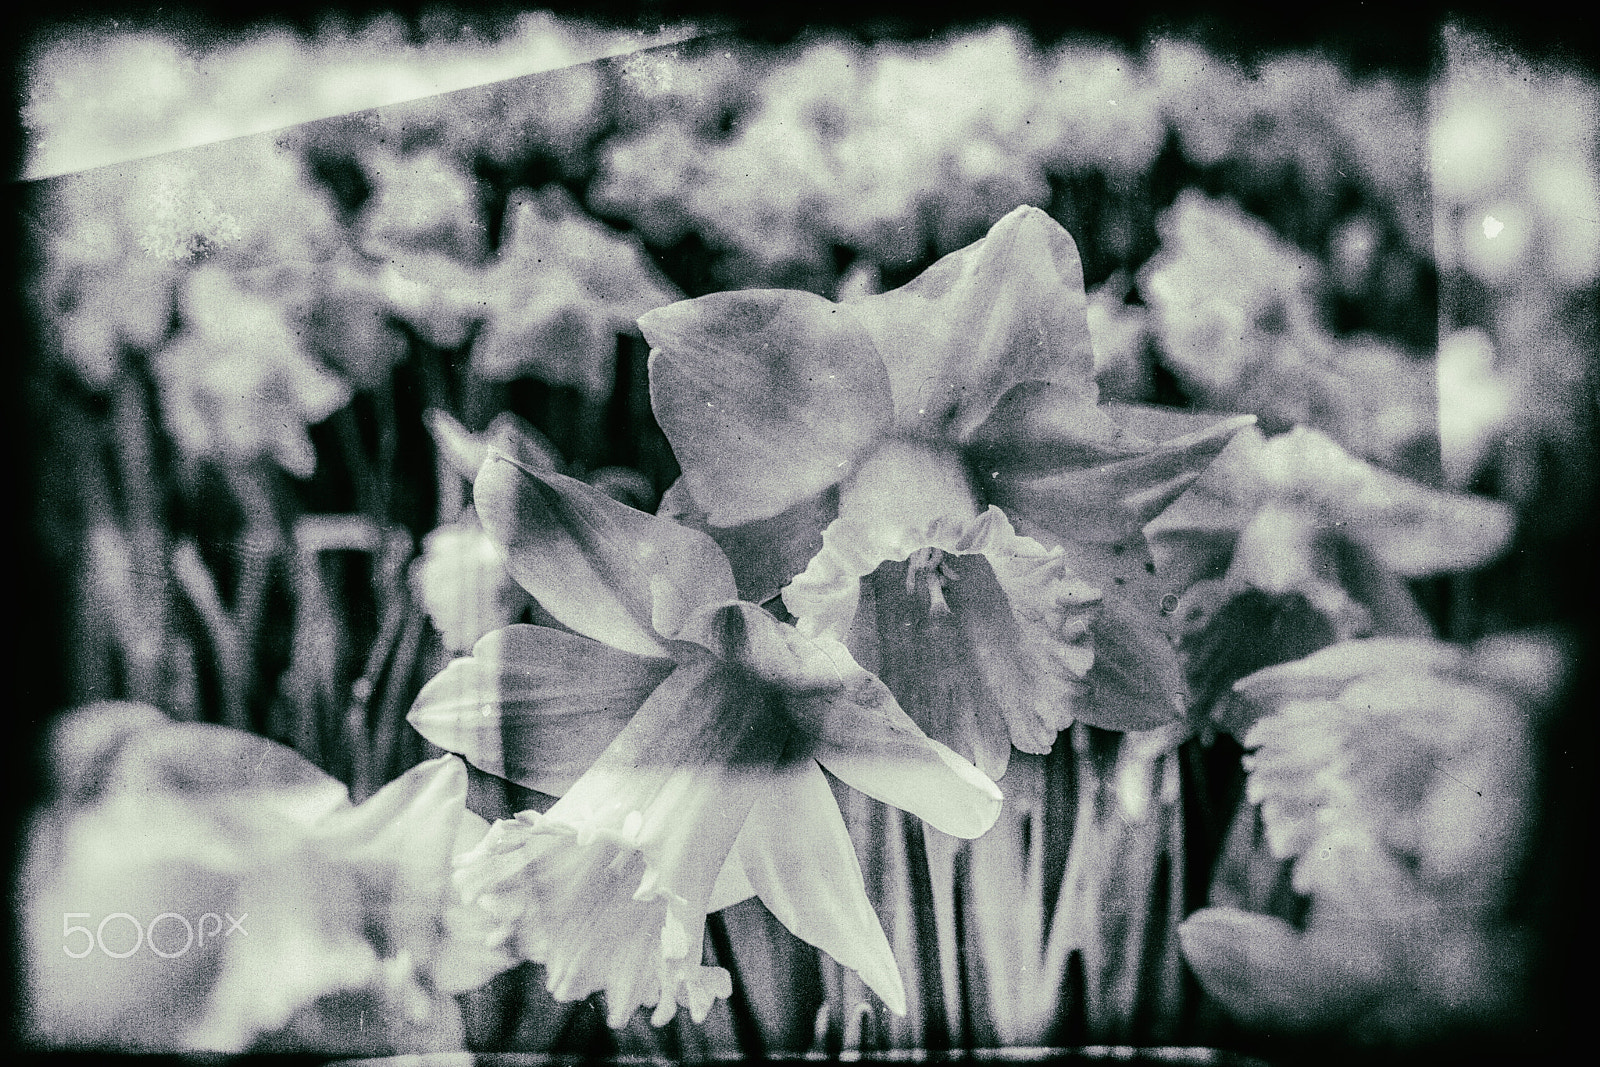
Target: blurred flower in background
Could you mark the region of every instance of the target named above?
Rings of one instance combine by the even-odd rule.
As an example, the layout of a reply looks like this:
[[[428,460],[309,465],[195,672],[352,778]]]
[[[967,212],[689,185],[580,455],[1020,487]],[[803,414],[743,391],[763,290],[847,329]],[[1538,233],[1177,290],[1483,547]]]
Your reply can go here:
[[[127,352],[152,350],[167,336],[173,311],[174,287],[181,270],[172,259],[150,255],[137,247],[132,222],[119,210],[121,178],[101,172],[58,183],[39,197],[33,234],[40,254],[40,269],[32,280],[37,301],[46,316],[51,342],[80,381],[95,391],[109,388]]]
[[[913,207],[921,212],[927,228],[924,239],[938,254],[953,252],[983,235],[999,218],[1020,204],[1044,205],[1051,191],[1040,166],[1028,155],[1015,150],[1027,138],[1038,103],[1039,68],[1035,50],[1025,35],[1013,27],[997,26],[936,43],[880,48],[865,90],[866,113],[872,120],[847,141],[859,161],[873,144],[886,144],[890,125],[903,150],[919,154],[894,162],[893,171],[916,182],[909,190]],[[841,207],[859,201],[848,194],[840,199]]]
[[[1025,39],[1014,29],[999,27],[925,44],[883,44],[869,49],[847,38],[822,36],[798,43],[763,64],[767,72],[726,133],[708,133],[669,121],[641,129],[610,146],[591,200],[599,210],[629,218],[652,240],[668,244],[694,229],[729,257],[718,273],[731,285],[747,285],[752,277],[816,290],[816,277],[831,272],[834,245],[883,264],[913,264],[928,248],[947,253],[971,241],[1018,203],[1044,204],[1051,194],[1042,169],[1023,149],[1035,105],[1036,62]]]
[[[1269,439],[1252,427],[1241,431],[1185,493],[1144,528],[1159,574],[1173,591],[1181,648],[1194,689],[1195,713],[1241,736],[1249,722],[1232,718],[1240,710],[1227,700],[1227,687],[1251,668],[1301,655],[1334,641],[1377,635],[1433,635],[1434,629],[1407,580],[1482,567],[1504,551],[1514,534],[1515,513],[1499,501],[1441,491],[1365,463],[1316,430],[1299,428]]]
[[[1600,85],[1585,71],[1529,62],[1473,30],[1450,24],[1442,32],[1446,71],[1432,86],[1431,154],[1442,321],[1450,331],[1465,331],[1440,366],[1441,385],[1447,384],[1481,429],[1464,435],[1456,422],[1446,441],[1449,468],[1457,479],[1488,478],[1507,499],[1534,507],[1540,537],[1562,537],[1582,522],[1571,504],[1588,499],[1595,485],[1593,443],[1596,439],[1594,326],[1596,280],[1600,275]]]
[[[1550,72],[1530,79],[1519,67],[1523,65],[1483,38],[1458,30],[1445,35],[1450,63],[1447,75],[1436,86],[1430,144],[1440,229],[1438,235],[1441,268],[1462,267],[1492,285],[1511,284],[1516,273],[1546,278],[1561,288],[1580,288],[1600,277],[1600,225],[1589,210],[1600,200],[1595,148],[1600,112],[1593,84],[1578,74]]]
[[[179,446],[189,458],[207,457],[240,466],[265,455],[299,478],[310,478],[315,471],[316,456],[305,428],[325,418],[350,400],[348,384],[324,369],[305,348],[298,330],[283,317],[280,305],[247,292],[238,285],[238,275],[216,266],[195,269],[187,275],[179,304],[182,327],[169,344],[153,356],[153,369],[159,383],[166,425]]]
[[[1187,189],[1160,220],[1163,246],[1143,270],[1139,286],[1158,323],[1164,361],[1199,405],[1222,410],[1237,408],[1249,377],[1286,356],[1282,351],[1316,330],[1314,300],[1320,267],[1313,258],[1281,242],[1266,224],[1229,204]]]
[[[498,32],[486,33],[446,8],[435,11],[436,29],[456,31],[414,40],[403,20],[391,14],[355,26],[331,14],[310,40],[281,25],[260,28],[232,47],[201,52],[184,47],[175,38],[152,32],[90,32],[68,26],[33,43],[27,69],[23,125],[31,134],[24,178],[44,177],[424,97],[582,63],[692,36],[700,29],[681,25],[652,34],[614,30],[540,11],[522,11]]]
[[[1125,302],[1131,282],[1126,276],[1114,275],[1104,283],[1088,293],[1087,320],[1094,350],[1095,380],[1103,397],[1116,400],[1141,401],[1149,399],[1153,390],[1153,340],[1148,307]]]
[[[459,654],[467,652],[484,635],[518,620],[529,600],[507,573],[502,552],[479,526],[462,522],[436,528],[425,537],[420,555],[412,568],[412,580],[416,592],[448,651]]]
[[[679,299],[682,293],[654,267],[637,237],[616,232],[588,216],[562,186],[551,184],[538,191],[515,190],[507,204],[500,247],[482,282],[485,324],[473,347],[473,369],[489,382],[528,377],[577,388],[588,397],[604,400],[614,387],[618,334],[637,333],[636,320],[648,311]]]
[[[477,987],[510,964],[487,944],[488,918],[456,902],[449,882],[451,858],[478,844],[488,824],[465,809],[466,768],[452,756],[421,764],[358,807],[351,804],[344,786],[289,749],[252,734],[207,724],[178,724],[146,705],[98,704],[65,714],[53,726],[48,754],[53,793],[33,818],[21,877],[27,1037],[47,1045],[139,1051],[305,1051],[386,1053],[459,1049],[464,1031],[453,994]]]
[[[1341,643],[1308,658],[1255,673],[1234,686],[1240,696],[1265,713],[1246,734],[1249,802],[1259,805],[1272,854],[1293,860],[1293,887],[1311,899],[1304,925],[1228,907],[1203,908],[1181,927],[1184,953],[1209,993],[1250,1026],[1290,1033],[1339,1033],[1365,1042],[1410,1044],[1466,1033],[1498,1034],[1523,1010],[1530,934],[1512,904],[1533,814],[1534,738],[1567,669],[1562,643],[1547,636],[1516,634],[1486,638],[1470,648],[1426,639],[1379,639]]]
[[[1025,123],[1034,128],[1024,135],[1037,139],[1034,151],[1046,171],[1085,170],[1101,171],[1113,182],[1129,186],[1141,180],[1155,160],[1167,136],[1158,83],[1147,68],[1133,56],[1111,45],[1067,40],[1045,58],[1035,108]]]
[[[481,203],[483,191],[479,183],[468,174],[461,160],[438,150],[427,149],[403,155],[382,145],[370,148],[361,161],[363,173],[372,188],[356,222],[357,243],[370,253],[379,254],[386,245],[438,253],[470,265],[479,263],[488,252],[488,234]]]
[[[1150,308],[1161,361],[1199,408],[1257,413],[1268,432],[1304,425],[1326,431],[1357,454],[1406,473],[1426,476],[1436,446],[1435,391],[1431,366],[1380,339],[1337,339],[1322,325],[1318,302],[1326,282],[1320,261],[1283,243],[1264,222],[1228,204],[1187,189],[1158,221],[1163,245],[1140,272],[1140,290]]]

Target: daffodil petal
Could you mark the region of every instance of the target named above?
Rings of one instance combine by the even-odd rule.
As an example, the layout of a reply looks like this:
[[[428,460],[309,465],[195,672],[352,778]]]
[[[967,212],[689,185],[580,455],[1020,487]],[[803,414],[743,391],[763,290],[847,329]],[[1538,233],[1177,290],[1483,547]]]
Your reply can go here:
[[[1082,691],[1082,682],[1096,657],[1089,631],[1099,598],[1098,591],[1075,579],[1061,567],[1059,557],[997,557],[960,556],[950,563],[954,580],[946,591],[953,617],[958,620],[976,663],[1007,722],[1010,741],[1019,750],[1038,754],[1049,751],[1058,732],[1072,723]]]
[[[549,268],[547,259],[553,246],[560,249],[561,266],[579,280],[592,299],[618,320],[619,330],[630,329],[638,315],[682,297],[676,287],[657,270],[638,236],[621,234],[594,219],[560,183],[548,183],[535,192],[516,190],[508,200],[505,216],[506,235],[502,240],[502,259],[508,247],[520,259],[526,275],[541,277]]]
[[[839,641],[808,636],[756,606],[745,602],[733,602],[698,611],[681,630],[672,635],[677,640],[695,643],[711,652],[718,660],[735,666],[762,682],[788,692],[799,693],[846,688],[863,683],[869,677]]]
[[[1354,937],[1337,952],[1319,952],[1306,937],[1280,918],[1223,907],[1212,907],[1199,910],[1177,928],[1182,953],[1207,993],[1225,1007],[1228,1013],[1246,1025],[1294,1032],[1336,1024],[1353,1014],[1364,1001],[1381,994],[1375,944]]]
[[[624,835],[583,837],[571,827],[530,811],[516,819],[497,822],[479,848],[461,858],[456,883],[468,899],[502,919],[514,932],[514,949],[520,956],[544,965],[548,991],[559,1001],[574,1001],[604,990],[609,1025],[620,1030],[639,1007],[655,1008],[652,1018],[659,1025],[671,1020],[680,1002],[690,1005],[698,1021],[703,1021],[713,1000],[731,994],[731,980],[725,969],[702,966],[698,960],[706,913],[654,883],[653,870],[633,839]]]
[[[439,452],[464,479],[473,480],[492,446],[529,466],[554,470],[562,466],[561,457],[554,447],[539,431],[512,412],[503,412],[495,417],[483,433],[473,434],[449,413],[439,409],[428,409],[423,416],[425,425]]]
[[[290,747],[249,732],[215,724],[170,722],[135,733],[122,748],[108,776],[110,790],[143,793],[165,791],[215,799],[248,797],[251,804],[264,811],[304,824],[350,803],[347,787]]]
[[[885,685],[874,676],[867,675],[851,690],[822,693],[789,700],[791,712],[812,741],[810,751],[827,770],[862,793],[911,813],[944,832],[963,839],[979,836],[992,826],[999,813],[1002,796],[994,782],[970,762],[926,735],[903,711]]]
[[[822,547],[822,532],[839,514],[839,494],[836,485],[771,517],[725,527],[711,525],[704,511],[695,504],[681,477],[663,495],[657,514],[710,535],[723,550],[732,567],[740,599],[760,605],[777,596],[782,586],[802,571]]]
[[[674,668],[670,660],[637,656],[583,637],[544,627],[517,624],[484,636],[469,655],[455,659],[421,690],[407,719],[431,743],[462,756],[479,768],[544,793],[560,796],[589,768]]]
[[[1027,518],[1064,539],[1111,543],[1130,538],[1171,504],[1201,475],[1237,432],[1254,422],[1254,415],[1230,418],[1189,434],[1140,448],[1132,434],[1108,437],[1097,447],[1092,439],[1074,442],[1065,432],[1006,454],[1003,441],[993,449],[994,457],[978,467],[990,500],[1010,513]]]
[[[527,594],[507,574],[501,550],[476,521],[469,519],[437,527],[425,537],[421,554],[412,564],[409,574],[413,596],[420,601],[447,649],[455,655],[469,650],[475,642],[488,632],[514,622],[529,605]]]
[[[851,730],[848,714],[865,712],[879,727],[908,728],[916,734],[901,738],[885,752],[888,757],[919,760],[931,767],[927,752],[916,747],[915,736],[934,746],[942,767],[945,754],[957,760],[958,776],[972,770],[982,779],[986,774],[965,765],[969,762],[925,736],[919,726],[905,714],[883,682],[860,666],[844,644],[829,634],[805,634],[753,605],[737,603],[701,612],[677,638],[695,642],[745,675],[783,694],[785,716],[798,725],[804,741],[797,739],[791,754],[814,753],[827,765],[838,751],[844,731]],[[963,793],[951,797],[959,805],[971,799]],[[970,822],[969,816],[958,811],[950,817]],[[1001,729],[999,743],[1010,747],[1005,732]],[[955,714],[973,714],[963,704]],[[862,791],[886,799],[866,787]],[[909,742],[903,752],[899,742]]]
[[[516,820],[499,822],[481,847],[462,862],[457,885],[516,928],[519,952],[546,966],[548,988],[558,1000],[574,1000],[604,989],[611,1025],[622,1026],[638,1006],[654,1006],[657,1026],[670,1019],[681,1002],[702,1022],[715,997],[728,995],[727,972],[698,964],[704,921],[716,883],[752,807],[774,776],[801,763],[788,755],[792,731],[776,727],[771,707],[740,673],[708,659],[674,671],[597,761],[547,813],[523,812]]]
[[[1503,502],[1463,494],[1443,492],[1405,480],[1374,467],[1369,472],[1388,501],[1360,501],[1350,522],[1350,535],[1364,545],[1379,561],[1401,576],[1415,577],[1476,568],[1495,559],[1510,544],[1517,523],[1515,512]]]
[[[820,297],[799,291],[749,290],[714,294],[656,309],[640,318],[639,325],[652,347],[649,374],[654,412],[682,466],[687,490],[714,526],[729,526],[773,517],[837,484],[852,463],[888,429],[892,412],[889,384],[882,362],[854,315]]]
[[[586,397],[603,402],[615,385],[618,323],[565,268],[543,270],[536,287],[519,278],[513,282],[515,296],[506,297],[472,343],[472,371],[486,381],[508,382],[527,377],[581,390]],[[491,283],[505,284],[505,275],[491,275]]]
[[[714,882],[707,911],[715,912],[747,900],[757,894],[746,871],[737,848],[729,856]]]
[[[1238,434],[1183,497],[1145,528],[1158,563],[1173,576],[1208,576],[1229,536],[1236,536],[1268,505],[1299,512],[1320,530],[1333,532],[1368,549],[1378,561],[1402,576],[1413,577],[1480,566],[1503,551],[1514,531],[1515,516],[1502,502],[1437,490],[1383,470],[1353,456],[1325,434],[1301,427],[1268,440],[1253,428]]]
[[[1259,670],[1237,681],[1233,688],[1237,694],[1263,708],[1270,709],[1294,700],[1332,698],[1358,678],[1377,671],[1396,671],[1404,673],[1438,673],[1465,670],[1468,658],[1465,648],[1425,638],[1374,638],[1346,641],[1296,660]]]
[[[1098,404],[1098,410],[1127,432],[1150,441],[1166,441],[1208,429],[1220,423],[1237,418],[1236,414],[1213,410],[1169,407],[1165,405],[1104,399]]]
[[[720,550],[706,535],[631,508],[574,479],[516,461],[502,452],[491,451],[474,485],[474,499],[485,528],[506,551],[507,570],[554,618],[581,634],[639,655],[665,655],[667,648],[651,621],[663,612],[668,620],[684,617],[702,604],[732,599],[736,594],[732,571]]]
[[[1483,564],[1500,552],[1510,540],[1515,520],[1509,507],[1500,502],[1433,489],[1383,470],[1355,457],[1324,433],[1301,427],[1270,440],[1253,456],[1281,495],[1287,489],[1315,509],[1325,523],[1345,525],[1348,536],[1363,543],[1383,563],[1402,575],[1415,576],[1464,569]]]
[[[1214,613],[1201,609],[1205,621],[1193,626],[1178,645],[1191,689],[1190,706],[1195,716],[1208,717],[1212,725],[1236,738],[1243,738],[1262,712],[1262,706],[1232,689],[1238,680],[1261,669],[1309,655],[1339,640],[1337,621],[1322,612],[1302,593],[1274,596],[1250,588],[1231,596]],[[1209,597],[1210,588],[1196,590],[1200,597]]]
[[[814,763],[774,777],[767,791],[754,806],[737,842],[736,853],[763,903],[794,935],[824,951],[857,974],[897,1014],[906,1014],[905,988],[886,936],[868,898],[859,862],[832,790]]]
[[[1257,455],[1265,445],[1265,437],[1257,427],[1249,427],[1235,434],[1207,469],[1171,505],[1147,523],[1143,532],[1155,567],[1178,589],[1187,589],[1198,581],[1220,579],[1227,570],[1240,535],[1259,506],[1260,496],[1253,487],[1259,462]]]
[[[335,843],[341,852],[359,863],[402,864],[416,871],[436,871],[443,887],[467,795],[467,773],[459,757],[447,754],[419,764],[360,804],[332,812],[314,825],[315,836],[324,842]]]
[[[470,479],[475,477],[488,448],[495,448],[527,466],[542,469],[559,470],[563,465],[562,457],[555,447],[540,431],[513,412],[505,411],[495,416],[479,438],[485,448],[484,454],[479,456],[479,462],[464,475]]]
[[[106,701],[87,705],[60,716],[51,723],[49,770],[51,793],[66,804],[90,802],[103,791],[123,748],[142,731],[172,724],[167,715],[151,705],[134,702]]]
[[[503,948],[487,941],[493,927],[481,910],[460,905],[450,882],[452,862],[466,836],[474,846],[487,830],[487,823],[466,809],[468,779],[464,763],[456,755],[445,755],[419,764],[357,806],[334,811],[313,826],[313,838],[333,853],[368,870],[390,871],[384,900],[389,906],[381,916],[388,956],[398,958],[403,954],[430,968],[441,965],[434,977],[451,993],[474,989],[515,963]]]
[[[1170,640],[1160,627],[1145,618],[1141,612],[1116,595],[1106,595],[1090,627],[1095,659],[1084,680],[1085,692],[1076,705],[1076,715],[1081,721],[1106,729],[1122,731],[1147,730],[1177,722],[1184,717],[1188,693],[1186,678]]]
[[[1074,241],[1064,229],[1040,209],[1023,205],[999,220],[984,238],[944,257],[912,281],[893,291],[848,302],[881,354],[892,384],[896,426],[933,439],[964,441],[1012,386],[1026,381],[1051,381],[1074,389],[1092,387],[1094,372],[1081,263]]]
[[[1174,721],[1186,706],[1188,689],[1173,640],[1171,615],[1179,601],[1166,577],[1157,571],[1141,536],[1109,545],[1068,540],[1058,545],[1066,567],[1102,590],[1101,606],[1088,631],[1096,659],[1084,678],[1085,692],[1078,700],[1078,717],[1089,724],[1117,730],[1145,730]],[[1038,531],[1039,538],[1049,540],[1050,531]]]
[[[976,649],[954,614],[932,614],[926,597],[905,590],[904,572],[888,563],[860,582],[859,607],[848,645],[858,661],[878,675],[910,712],[915,723],[928,735],[974,763],[985,775],[998,782],[1005,774],[1013,750],[1008,722],[1001,710],[1002,700],[989,689],[988,679],[975,662]]]
[[[1095,390],[1031,381],[1016,385],[999,398],[987,419],[959,442],[983,480],[1000,471],[1001,478],[1010,480],[1066,470],[1091,469],[1148,452],[1155,442],[1114,421],[1099,404]]]

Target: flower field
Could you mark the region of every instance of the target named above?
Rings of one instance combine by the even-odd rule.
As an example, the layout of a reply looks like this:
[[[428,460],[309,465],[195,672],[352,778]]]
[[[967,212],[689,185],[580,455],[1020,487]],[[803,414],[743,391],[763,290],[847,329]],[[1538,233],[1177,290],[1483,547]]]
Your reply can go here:
[[[509,29],[498,46],[441,22],[282,30],[219,43],[208,53],[150,32],[39,46],[23,111],[33,166],[52,135],[154,145],[192,93],[280,102],[274,126],[48,176],[19,185],[25,257],[23,381],[42,703],[16,877],[22,1038],[31,1048],[362,1056],[447,1051],[643,1057],[938,1056],[954,1051],[1160,1049],[1185,1061],[1527,1048],[1569,1025],[1596,489],[1596,293],[1600,279],[1600,88],[1591,70],[1502,47],[1460,21],[1434,27],[1427,69],[1359,62],[1335,48],[1229,48],[1219,36],[1165,27],[1135,41],[1022,21],[951,25],[931,35],[821,24],[776,38],[723,25],[632,48],[540,14],[538,70],[368,106],[360,56],[426,54],[443,70],[537,49]],[[356,109],[322,104],[341,69]]]

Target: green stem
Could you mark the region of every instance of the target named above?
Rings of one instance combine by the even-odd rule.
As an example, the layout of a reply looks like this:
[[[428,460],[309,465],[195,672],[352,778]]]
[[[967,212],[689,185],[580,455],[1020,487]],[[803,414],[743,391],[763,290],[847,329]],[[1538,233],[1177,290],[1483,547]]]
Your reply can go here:
[[[369,652],[362,676],[354,683],[346,723],[346,735],[351,746],[353,765],[352,789],[360,800],[376,792],[392,774],[401,733],[399,725],[408,707],[409,690],[425,627],[424,615],[413,609],[405,584],[405,566],[412,554],[411,536],[400,530],[387,530],[374,550],[375,562],[374,586],[382,620]],[[375,722],[371,710],[375,698],[379,707]]]
[[[174,546],[171,564],[174,576],[206,626],[216,660],[222,700],[221,719],[224,725],[240,729],[250,729],[246,691],[248,680],[247,654],[238,630],[223,605],[211,575],[194,543],[184,538]]]
[[[331,418],[334,423],[341,452],[349,469],[355,496],[355,510],[364,515],[373,516],[381,514],[376,488],[377,480],[373,466],[364,449],[354,410],[349,404],[336,411]]]
[[[380,706],[373,752],[379,786],[404,769],[399,758],[408,727],[406,716],[416,695],[413,685],[415,671],[428,625],[425,615],[416,611],[405,613],[397,650],[386,676],[383,701]]]
[[[112,421],[123,502],[122,527],[126,532],[132,558],[132,580],[139,605],[140,631],[123,635],[130,697],[178,714],[168,699],[164,658],[171,650],[167,550],[161,492],[154,466],[154,427],[145,392],[132,370],[125,366],[115,375],[111,395]]]
[[[398,429],[396,423],[393,378],[392,373],[375,392],[374,403],[378,432],[376,470],[378,475],[373,494],[379,511],[366,513],[380,524],[386,525],[394,521],[393,507],[394,497],[391,487],[399,474],[396,470],[396,457],[398,449]]]
[[[341,547],[339,530],[320,529],[306,517],[296,526],[294,586],[296,613],[291,673],[291,699],[295,701],[291,743],[308,758],[336,774],[331,764],[344,733],[345,722],[337,694],[337,680],[348,637],[322,574],[321,555],[325,549]],[[351,774],[347,767],[339,776],[348,782]]]
[[[44,544],[63,547],[60,567],[69,580],[71,603],[67,632],[68,702],[77,704],[124,695],[111,690],[120,633],[107,633],[106,612],[97,603],[106,594],[98,574],[98,558],[90,538],[98,522],[114,526],[108,475],[98,457],[103,451],[103,428],[92,421],[78,403],[62,403],[55,438],[48,440],[44,468],[51,473],[52,489],[63,496],[59,503],[52,501],[42,524]]]
[[[416,362],[425,408],[441,411],[459,419],[459,414],[453,401],[448,375],[437,348],[419,341],[414,343],[418,354]],[[441,450],[435,447],[436,482],[436,527],[456,520],[467,504],[461,476]]]
[[[229,467],[225,472],[230,488],[244,513],[244,526],[240,539],[241,572],[235,599],[233,615],[242,638],[247,641],[247,648],[254,649],[259,641],[265,602],[274,563],[285,552],[286,546],[279,506],[274,494],[268,487],[267,480],[276,477],[274,470],[263,464],[258,478]]]
[[[717,911],[706,917],[706,929],[716,962],[730,973],[733,987],[727,1001],[736,1041],[742,1058],[748,1062],[762,1061],[766,1056],[766,1048],[759,1024],[751,1007],[750,1000],[736,958],[723,914]]]
[[[504,387],[484,380],[471,369],[470,361],[464,360],[460,375],[460,419],[472,432],[481,432],[505,404]]]
[[[951,1031],[945,999],[933,885],[921,820],[910,813],[901,813],[906,853],[906,868],[909,881],[910,899],[917,951],[916,966],[923,1022],[922,1046],[925,1051],[947,1052],[952,1046]]]

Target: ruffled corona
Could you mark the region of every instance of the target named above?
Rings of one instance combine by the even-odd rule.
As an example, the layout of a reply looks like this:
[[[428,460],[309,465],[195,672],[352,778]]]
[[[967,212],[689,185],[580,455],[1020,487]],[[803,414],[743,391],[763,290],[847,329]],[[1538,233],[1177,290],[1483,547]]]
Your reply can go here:
[[[803,634],[846,638],[855,622],[863,580],[885,563],[905,562],[908,593],[925,582],[930,588],[929,614],[965,614],[963,628],[1004,629],[1014,631],[1015,641],[1008,650],[991,646],[975,650],[986,674],[1007,671],[1026,684],[1023,693],[1008,685],[1000,695],[1013,745],[1024,752],[1048,752],[1057,732],[1071,723],[1074,696],[1093,663],[1092,624],[1100,593],[1071,573],[1060,547],[1050,548],[1017,533],[1001,509],[992,506],[971,519],[940,516],[918,527],[878,525],[843,515],[824,532],[822,552],[783,591],[784,602]],[[997,584],[1005,605],[988,604],[977,588]],[[1008,607],[1004,617],[995,618],[994,608]],[[1009,651],[1010,664],[993,662]],[[961,587],[963,574],[976,579]]]
[[[715,999],[731,994],[731,977],[724,968],[701,966],[698,960],[705,914],[667,886],[671,880],[649,863],[641,846],[642,817],[635,811],[619,830],[583,831],[561,820],[529,811],[496,823],[479,848],[458,860],[457,884],[467,899],[479,903],[501,922],[500,937],[515,937],[518,955],[546,966],[548,990],[559,1000],[572,1001],[605,990],[609,1025],[620,1029],[638,1007],[653,1007],[652,1024],[663,1025],[684,1005],[696,1023],[704,1021]]]

